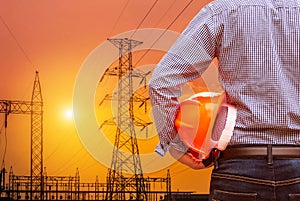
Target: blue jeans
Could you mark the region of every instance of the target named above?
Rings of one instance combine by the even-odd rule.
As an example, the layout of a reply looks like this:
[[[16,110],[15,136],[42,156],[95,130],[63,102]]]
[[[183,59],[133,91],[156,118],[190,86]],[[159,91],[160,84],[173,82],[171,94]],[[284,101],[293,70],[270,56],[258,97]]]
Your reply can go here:
[[[300,201],[300,158],[283,159],[279,159],[274,158],[272,164],[267,164],[267,159],[263,158],[246,158],[242,159],[219,159],[212,172],[210,188],[210,201]]]

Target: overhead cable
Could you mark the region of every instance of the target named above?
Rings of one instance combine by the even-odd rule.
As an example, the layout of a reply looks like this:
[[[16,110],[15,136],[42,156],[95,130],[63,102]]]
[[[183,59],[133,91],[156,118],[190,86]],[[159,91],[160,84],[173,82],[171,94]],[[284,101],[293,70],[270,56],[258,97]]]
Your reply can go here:
[[[118,17],[112,28],[112,29],[109,34],[108,37],[109,38],[110,38],[112,33],[116,27],[116,26],[118,23],[125,10],[127,7],[130,0],[127,0],[127,1],[123,7],[121,12]]]
[[[26,58],[32,66],[33,67],[35,66],[30,58],[21,44],[12,31],[1,15],[0,14],[0,18],[6,28],[11,36],[15,41],[18,46]]]
[[[137,65],[145,56],[158,41],[169,29],[176,21],[184,12],[191,4],[193,1],[194,0],[190,0],[189,2],[181,11],[168,26],[163,32],[154,42],[146,51],[135,64],[136,67]]]
[[[132,38],[136,32],[141,26],[145,20],[149,15],[155,6],[157,4],[158,0],[156,0],[152,5],[144,17],[139,24],[135,30],[132,34],[130,38]]]

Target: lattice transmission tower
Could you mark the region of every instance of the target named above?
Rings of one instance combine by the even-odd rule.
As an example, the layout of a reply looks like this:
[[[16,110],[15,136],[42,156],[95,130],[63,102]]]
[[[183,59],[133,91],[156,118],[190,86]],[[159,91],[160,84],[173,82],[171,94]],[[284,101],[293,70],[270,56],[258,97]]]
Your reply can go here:
[[[31,101],[24,101],[4,100],[0,100],[0,113],[5,113],[5,127],[7,127],[7,119],[8,115],[13,114],[24,114],[31,115],[31,141],[30,176],[30,194],[28,198],[30,200],[43,200],[43,138],[43,102],[38,72],[36,72],[35,77]]]
[[[106,121],[100,126],[107,125],[113,125],[117,126],[112,157],[111,166],[108,170],[107,177],[107,185],[106,200],[147,200],[147,191],[143,174],[136,135],[135,125],[140,126],[144,128],[151,124],[144,121],[134,115],[134,103],[139,102],[142,104],[148,100],[141,95],[134,92],[133,79],[138,78],[144,81],[147,74],[137,70],[134,70],[132,64],[132,55],[131,50],[142,43],[142,42],[125,38],[119,39],[107,39],[119,49],[119,59],[117,68],[112,68],[107,70],[104,76],[117,76],[118,80],[116,92],[114,96],[106,96],[103,100],[108,100],[117,101],[117,116],[112,120]],[[123,172],[130,172],[132,176],[125,176]]]

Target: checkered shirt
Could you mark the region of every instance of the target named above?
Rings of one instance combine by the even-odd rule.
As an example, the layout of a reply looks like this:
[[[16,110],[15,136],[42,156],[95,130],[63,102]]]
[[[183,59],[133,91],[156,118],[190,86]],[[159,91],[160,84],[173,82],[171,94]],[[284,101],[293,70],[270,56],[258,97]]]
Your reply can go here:
[[[229,144],[300,144],[300,0],[215,0],[207,5],[197,14],[156,67],[149,83],[149,90],[155,124],[160,140],[156,151],[163,156],[171,145],[178,150],[185,151],[186,147],[179,138],[174,125],[174,121],[178,107],[183,84],[201,76],[211,63],[214,58],[218,58],[218,71],[219,81],[226,94],[226,102],[237,106],[237,118],[234,132]]]

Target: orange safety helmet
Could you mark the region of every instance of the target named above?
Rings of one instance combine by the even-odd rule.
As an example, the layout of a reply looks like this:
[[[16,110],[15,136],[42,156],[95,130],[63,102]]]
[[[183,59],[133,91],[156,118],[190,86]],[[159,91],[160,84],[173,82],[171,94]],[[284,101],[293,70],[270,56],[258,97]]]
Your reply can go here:
[[[194,156],[202,160],[209,158],[212,150],[215,148],[219,150],[224,150],[229,142],[235,125],[236,117],[236,110],[234,106],[226,104],[224,99],[225,95],[224,93],[207,92],[200,92],[181,102],[176,118],[174,123],[180,138],[186,145]]]

